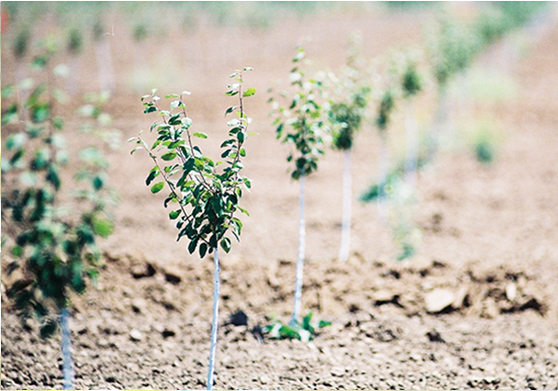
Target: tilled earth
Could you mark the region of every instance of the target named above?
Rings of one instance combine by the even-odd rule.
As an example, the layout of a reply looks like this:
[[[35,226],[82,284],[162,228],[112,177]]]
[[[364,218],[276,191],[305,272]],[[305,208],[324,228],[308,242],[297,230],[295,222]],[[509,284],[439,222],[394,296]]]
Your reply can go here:
[[[465,270],[457,270],[439,262],[419,266],[415,263],[396,267],[376,263],[370,264],[353,258],[349,263],[309,264],[305,287],[306,305],[323,318],[324,309],[337,315],[327,317],[334,325],[325,329],[310,343],[264,339],[262,344],[254,328],[266,324],[266,309],[273,308],[282,314],[290,310],[284,302],[295,264],[280,261],[277,270],[244,263],[223,268],[223,320],[240,308],[248,315],[248,326],[235,326],[224,321],[220,328],[216,387],[226,389],[499,389],[555,389],[558,384],[558,332],[554,322],[544,318],[546,298],[538,293],[536,280],[520,271],[505,267],[486,270],[475,264]],[[210,324],[207,316],[210,312],[210,266],[177,276],[156,266],[135,264],[130,260],[109,261],[101,289],[76,300],[73,328],[78,389],[194,389],[205,386]],[[24,389],[61,388],[59,341],[39,342],[33,326],[23,329],[13,313],[3,314],[3,373],[3,388]],[[464,297],[455,297],[439,315],[427,315],[425,297],[433,294],[432,286],[464,293]],[[505,296],[511,285],[517,286],[513,301]]]
[[[252,217],[245,219],[242,242],[222,258],[221,321],[217,357],[216,389],[558,389],[558,153],[558,28],[554,22],[536,34],[526,30],[513,41],[530,45],[506,70],[520,92],[513,97],[475,107],[475,115],[492,114],[505,134],[494,165],[482,167],[467,150],[454,150],[441,154],[435,164],[420,174],[418,189],[420,200],[416,220],[423,237],[418,253],[412,260],[397,263],[389,229],[379,222],[376,205],[353,202],[352,256],[346,263],[335,260],[340,233],[340,155],[328,151],[317,173],[307,181],[307,259],[304,279],[303,308],[332,323],[311,342],[260,339],[257,330],[276,317],[286,322],[292,309],[297,231],[297,183],[289,182],[284,150],[276,142],[264,102],[266,85],[287,74],[292,53],[301,36],[314,35],[307,48],[318,62],[339,66],[348,33],[360,28],[367,54],[374,55],[415,42],[429,14],[359,14],[347,12],[335,16],[317,15],[305,25],[293,20],[262,35],[245,36],[245,46],[266,48],[257,55],[243,48],[254,69],[253,129],[261,134],[248,141],[247,174],[255,184],[243,201]],[[152,196],[142,182],[150,168],[148,158],[128,154],[126,146],[110,154],[112,182],[120,193],[115,234],[104,243],[106,264],[97,286],[73,301],[72,314],[73,351],[76,364],[76,389],[202,389],[206,383],[212,294],[212,262],[187,255],[184,243],[174,243],[176,233],[161,207],[161,197]],[[34,320],[22,325],[6,299],[4,289],[12,280],[2,273],[2,389],[61,389],[59,337],[41,342]],[[188,61],[187,74],[193,89],[207,87],[193,103],[189,114],[201,113],[198,126],[215,140],[225,125],[210,118],[221,118],[226,102],[211,97],[222,95],[226,81],[214,80],[208,74],[230,74],[230,63],[242,57],[242,50],[225,55],[235,39],[217,28],[204,27],[187,40],[186,46],[207,39],[206,68]],[[125,139],[150,126],[150,119],[141,117],[138,97],[119,84],[110,111]],[[353,157],[353,185],[355,193],[364,191],[376,174],[377,137],[369,129],[359,134]],[[114,53],[116,77],[123,85],[128,76],[125,49]],[[14,61],[2,51],[3,81],[14,77]],[[248,326],[234,326],[226,320],[239,309],[248,315]],[[93,52],[89,52],[83,60],[83,73],[95,74]],[[156,42],[150,42],[153,53],[165,48]],[[86,91],[95,78],[85,79]],[[209,143],[203,151],[217,152]],[[429,115],[419,119],[428,124]]]

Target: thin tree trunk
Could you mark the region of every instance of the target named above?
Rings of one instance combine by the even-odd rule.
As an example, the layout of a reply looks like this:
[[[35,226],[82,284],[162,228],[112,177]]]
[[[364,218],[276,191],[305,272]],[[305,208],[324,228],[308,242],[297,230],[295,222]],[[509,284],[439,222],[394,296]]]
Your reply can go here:
[[[303,276],[303,272],[305,249],[305,235],[306,237],[305,229],[304,206],[305,174],[304,176],[304,172],[300,178],[299,212],[299,243],[296,270],[295,292],[294,297],[294,306],[293,315],[291,321],[291,325],[294,325],[298,320],[301,308],[301,299]]]
[[[382,224],[387,224],[388,213],[387,210],[387,194],[386,190],[388,178],[388,164],[389,160],[388,153],[388,138],[387,131],[385,130],[380,132],[380,144],[379,163],[378,194],[378,205],[379,217]]]
[[[413,189],[416,187],[417,170],[418,160],[418,132],[416,118],[416,107],[413,98],[405,99],[405,118],[406,140],[406,150],[405,173],[405,179],[410,188]]]
[[[429,161],[433,159],[437,154],[439,149],[441,136],[447,126],[448,113],[448,109],[447,94],[446,87],[439,87],[438,91],[437,104],[437,110],[433,125],[432,125],[430,133],[428,159]]]
[[[79,95],[80,91],[80,71],[79,73],[80,68],[77,55],[70,55],[69,64],[69,73],[66,79],[67,90],[68,96],[72,97]]]
[[[134,56],[134,78],[133,83],[134,87],[137,92],[143,92],[144,86],[142,82],[146,78],[143,76],[147,76],[147,72],[145,72],[147,68],[144,57],[142,55],[142,46],[141,42],[134,42],[134,46],[133,50]]]
[[[342,226],[341,245],[339,255],[339,261],[346,261],[348,258],[350,250],[351,217],[351,200],[352,196],[351,171],[351,149],[344,150],[343,187],[343,209]]]
[[[112,59],[111,55],[110,44],[107,38],[102,38],[101,41],[96,43],[95,46],[96,55],[98,71],[99,85],[101,91],[108,91],[112,93],[114,89],[114,81]]]
[[[213,309],[213,315],[211,335],[211,342],[209,360],[207,390],[211,390],[214,382],[214,371],[216,351],[218,328],[219,307],[220,287],[220,267],[218,255],[218,248],[214,247],[214,286]]]
[[[16,80],[16,91],[20,115],[22,121],[26,120],[25,115],[24,105],[27,99],[28,91],[23,91],[20,87],[21,82],[25,79],[25,66],[23,62],[16,60],[15,72]]]
[[[61,343],[61,347],[63,359],[63,370],[64,390],[73,390],[74,380],[74,372],[73,361],[71,351],[71,332],[69,326],[69,320],[70,316],[68,308],[63,308],[60,315],[61,333],[62,340]]]

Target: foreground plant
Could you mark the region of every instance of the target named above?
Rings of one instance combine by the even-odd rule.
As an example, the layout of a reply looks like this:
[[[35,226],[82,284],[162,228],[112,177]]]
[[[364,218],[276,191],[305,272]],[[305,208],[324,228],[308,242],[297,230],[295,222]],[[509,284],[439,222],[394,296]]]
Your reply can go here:
[[[329,115],[332,126],[333,147],[344,152],[343,177],[343,204],[341,244],[339,254],[339,261],[346,261],[349,255],[350,247],[351,203],[352,196],[351,175],[351,154],[355,133],[359,131],[363,120],[371,89],[369,85],[364,82],[363,72],[359,69],[357,62],[358,58],[358,52],[356,48],[356,36],[352,42],[350,54],[347,63],[347,67],[341,81],[338,85],[337,98],[331,105]]]
[[[312,321],[313,313],[310,311],[302,320],[302,322],[295,322],[294,324],[286,325],[277,319],[274,319],[270,325],[264,327],[262,331],[273,339],[297,339],[301,341],[306,342],[313,340],[316,335],[318,330],[327,326],[331,326],[332,322],[323,320],[317,321]]]
[[[232,246],[229,233],[239,241],[243,223],[236,216],[239,211],[247,215],[247,211],[238,205],[244,188],[251,188],[251,181],[240,174],[243,167],[241,160],[246,156],[244,144],[248,136],[248,127],[250,120],[244,112],[243,98],[255,95],[255,88],[242,89],[243,71],[250,71],[253,68],[245,68],[230,75],[236,81],[230,85],[226,95],[238,97],[238,106],[229,107],[225,114],[235,114],[235,118],[228,121],[228,138],[221,143],[223,161],[215,161],[203,155],[201,148],[193,143],[194,138],[207,139],[207,134],[200,132],[192,132],[192,120],[188,115],[184,98],[191,93],[184,91],[181,95],[174,94],[166,95],[165,98],[172,98],[169,111],[159,106],[160,97],[156,95],[156,90],[152,90],[152,94],[143,96],[144,113],[156,113],[162,118],[151,125],[151,131],[155,130],[159,134],[156,140],[150,147],[141,136],[129,139],[138,145],[131,153],[144,148],[155,164],[146,178],[146,185],[151,187],[152,194],[160,192],[166,187],[169,193],[164,202],[164,208],[171,207],[169,218],[176,221],[176,227],[179,231],[177,241],[186,236],[189,242],[188,250],[191,254],[198,250],[201,258],[213,253],[214,263],[214,282],[213,315],[207,389],[211,389],[214,382],[214,368],[218,327],[220,280],[219,245],[227,254]],[[225,168],[217,169],[222,163]]]
[[[295,150],[289,154],[287,161],[295,163],[295,167],[291,174],[292,178],[300,181],[299,205],[299,242],[296,269],[296,276],[293,314],[290,325],[294,325],[298,320],[301,308],[301,302],[306,233],[305,228],[304,206],[305,202],[305,178],[317,169],[317,164],[320,156],[324,154],[325,140],[327,133],[326,112],[321,103],[324,93],[324,81],[317,78],[305,80],[306,74],[297,65],[290,71],[291,86],[296,90],[287,107],[281,107],[272,97],[269,101],[274,103],[274,108],[272,112],[276,117],[273,123],[276,127],[277,138],[283,142],[293,144]],[[300,46],[292,63],[298,63],[305,57],[305,50]],[[281,96],[287,96],[284,92]]]
[[[99,149],[94,145],[86,146],[78,155],[79,160],[70,162],[63,134],[64,120],[55,113],[59,111],[57,104],[63,101],[64,93],[54,87],[54,78],[59,67],[50,67],[54,52],[51,47],[46,53],[36,57],[32,65],[39,72],[38,79],[47,78],[46,82],[36,85],[30,80],[26,84],[29,88],[28,97],[22,108],[13,97],[16,88],[9,86],[2,89],[2,99],[12,102],[2,116],[2,130],[9,134],[4,144],[8,157],[2,159],[2,241],[11,247],[11,260],[6,269],[8,275],[19,274],[19,278],[7,288],[7,296],[12,299],[24,322],[35,315],[41,323],[40,336],[45,339],[55,334],[60,326],[62,334],[63,373],[64,389],[73,389],[74,371],[71,353],[71,335],[69,326],[71,298],[74,293],[81,294],[86,290],[88,280],[96,281],[102,262],[97,240],[111,234],[113,226],[106,209],[114,199],[107,185],[107,163]],[[75,181],[62,183],[63,172],[72,172]]]

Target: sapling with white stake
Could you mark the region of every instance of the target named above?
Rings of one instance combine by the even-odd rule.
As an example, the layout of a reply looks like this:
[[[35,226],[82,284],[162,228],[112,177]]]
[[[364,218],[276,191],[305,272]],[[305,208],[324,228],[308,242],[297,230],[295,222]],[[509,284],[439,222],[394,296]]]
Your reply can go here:
[[[387,201],[387,195],[386,190],[388,183],[389,157],[388,132],[388,127],[390,123],[392,113],[395,108],[395,89],[392,85],[388,84],[382,93],[379,101],[375,123],[379,133],[380,139],[379,167],[378,186],[378,207],[381,222],[385,224],[388,218]]]
[[[365,83],[363,75],[357,64],[357,51],[354,43],[355,38],[342,80],[338,85],[337,98],[331,104],[329,115],[332,131],[333,147],[344,152],[343,177],[343,203],[341,244],[338,259],[343,262],[348,259],[350,248],[351,204],[352,195],[351,174],[351,155],[355,134],[360,128],[368,101],[370,90],[370,86]]]
[[[405,180],[411,189],[415,189],[418,161],[418,129],[416,117],[416,96],[422,89],[422,80],[417,69],[417,60],[410,55],[405,56],[404,68],[401,77],[401,88],[403,93],[405,122],[406,144],[405,173]]]
[[[166,187],[169,192],[163,207],[172,207],[168,217],[176,222],[176,227],[179,231],[177,241],[184,237],[189,240],[188,251],[193,254],[197,249],[201,258],[208,254],[213,254],[214,268],[213,316],[208,371],[207,389],[211,390],[214,382],[214,372],[218,327],[220,276],[219,245],[227,254],[232,246],[228,232],[239,241],[243,222],[236,216],[238,212],[249,213],[238,204],[244,189],[252,187],[250,180],[240,174],[243,167],[241,160],[246,155],[244,144],[248,136],[248,127],[250,120],[244,111],[243,98],[251,96],[257,91],[253,88],[243,89],[243,72],[253,70],[249,67],[231,74],[235,82],[230,85],[226,96],[238,96],[238,106],[229,107],[224,114],[235,114],[235,118],[228,121],[228,138],[221,143],[223,161],[214,161],[203,154],[199,146],[194,144],[193,138],[207,139],[207,134],[200,132],[192,132],[192,120],[188,115],[184,100],[190,93],[186,91],[179,95],[171,94],[164,96],[172,99],[169,111],[159,106],[160,98],[153,89],[150,95],[143,96],[144,113],[157,113],[161,119],[151,125],[151,131],[155,130],[159,134],[156,140],[150,147],[141,136],[131,138],[137,145],[131,153],[144,148],[155,164],[146,178],[146,185],[151,187],[152,194],[158,193]],[[224,163],[223,169],[217,167]]]
[[[324,93],[324,82],[316,78],[307,80],[305,71],[301,70],[298,64],[306,56],[303,48],[299,47],[296,55],[292,61],[297,64],[290,72],[291,85],[296,90],[288,106],[282,107],[272,98],[268,101],[273,102],[274,108],[272,114],[276,115],[274,122],[278,139],[285,143],[294,144],[294,150],[289,154],[287,161],[296,163],[291,175],[292,178],[300,181],[299,203],[299,242],[296,269],[296,274],[293,315],[290,324],[292,328],[300,324],[299,319],[301,308],[303,269],[305,254],[305,235],[306,237],[304,212],[305,198],[305,178],[317,169],[317,164],[320,156],[324,154],[325,140],[327,133],[326,111],[322,106],[321,99]]]
[[[439,21],[439,28],[431,34],[428,45],[428,52],[430,59],[430,66],[437,84],[437,107],[433,124],[431,129],[429,150],[427,160],[432,160],[437,153],[441,142],[441,137],[449,126],[449,113],[448,90],[449,83],[454,79],[457,74],[461,73],[470,66],[479,49],[477,34],[475,34],[462,23],[450,19],[446,16]]]
[[[41,321],[40,336],[45,339],[55,334],[60,326],[62,332],[63,380],[63,389],[73,389],[74,371],[71,353],[70,311],[72,294],[82,294],[87,288],[87,279],[96,280],[101,266],[101,252],[96,241],[111,234],[114,227],[106,210],[114,198],[107,186],[107,163],[101,151],[94,145],[89,146],[79,152],[78,157],[70,166],[65,139],[62,133],[64,126],[63,118],[57,115],[63,92],[55,88],[54,75],[58,68],[50,65],[55,52],[51,46],[46,52],[39,55],[33,60],[34,68],[42,73],[38,78],[46,78],[46,82],[36,85],[31,81],[25,105],[21,106],[13,97],[14,88],[7,86],[2,89],[2,98],[13,101],[2,115],[2,127],[9,135],[4,142],[8,158],[2,157],[2,240],[12,247],[7,273],[8,277],[17,269],[21,270],[21,277],[10,284],[6,292],[25,323],[33,315]],[[62,181],[63,173],[69,171],[76,176],[74,181]],[[96,113],[102,113],[101,107],[96,107]]]

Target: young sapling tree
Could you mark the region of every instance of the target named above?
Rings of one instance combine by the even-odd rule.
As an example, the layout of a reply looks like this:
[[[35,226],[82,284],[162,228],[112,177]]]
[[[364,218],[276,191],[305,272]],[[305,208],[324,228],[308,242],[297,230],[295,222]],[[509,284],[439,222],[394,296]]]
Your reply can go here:
[[[378,183],[378,208],[381,221],[385,224],[388,218],[387,201],[387,192],[386,192],[388,181],[389,161],[388,128],[395,105],[396,93],[395,88],[392,84],[388,84],[385,88],[381,95],[377,109],[377,115],[375,121],[376,126],[378,130],[380,138],[379,168]]]
[[[405,57],[404,66],[400,81],[404,100],[404,109],[405,123],[406,143],[405,174],[405,180],[412,190],[416,185],[416,180],[418,160],[418,127],[416,117],[415,97],[422,89],[422,79],[418,72],[418,65],[416,59],[409,55]]]
[[[69,55],[70,55],[69,64],[70,71],[68,78],[68,91],[70,95],[78,91],[78,87],[80,78],[79,72],[80,68],[77,63],[77,58],[81,53],[83,49],[83,36],[82,32],[80,28],[75,26],[69,30],[68,35],[66,48]]]
[[[85,148],[78,154],[80,160],[68,165],[69,159],[63,134],[64,120],[56,114],[63,93],[55,88],[52,72],[57,73],[50,65],[54,52],[50,50],[34,59],[33,64],[47,81],[36,85],[29,83],[30,91],[24,107],[14,102],[2,116],[2,129],[9,134],[4,144],[9,158],[2,158],[2,224],[4,229],[2,241],[11,246],[11,261],[7,268],[7,275],[13,275],[15,280],[7,290],[8,297],[12,299],[24,322],[35,315],[41,323],[40,336],[45,339],[55,334],[60,326],[62,333],[62,345],[64,389],[72,389],[74,381],[69,322],[72,293],[82,294],[86,289],[88,277],[94,282],[97,278],[101,264],[101,253],[97,243],[98,238],[110,235],[113,229],[111,219],[106,210],[114,198],[107,184],[106,170],[108,166],[101,151],[93,145]],[[72,167],[76,179],[72,182],[62,183],[63,173]],[[2,88],[2,99],[11,99],[12,87]]]
[[[438,151],[442,135],[450,122],[449,113],[448,88],[451,81],[455,79],[456,75],[463,73],[471,64],[479,48],[477,36],[462,23],[449,19],[447,16],[442,18],[439,22],[438,30],[432,34],[428,47],[428,51],[430,59],[430,64],[437,87],[437,107],[434,120],[431,131],[429,144],[428,160],[432,160]]]
[[[351,202],[352,197],[351,172],[351,154],[355,134],[360,128],[364,115],[371,89],[369,85],[364,82],[363,72],[358,68],[357,61],[358,53],[353,42],[345,71],[337,93],[338,99],[333,100],[330,107],[329,116],[331,124],[333,147],[344,152],[343,175],[343,203],[341,243],[338,260],[344,261],[348,259],[350,248]]]
[[[293,315],[290,323],[292,327],[298,324],[301,307],[302,286],[306,236],[304,211],[305,199],[305,178],[317,169],[317,164],[320,156],[324,154],[325,140],[328,132],[327,125],[327,110],[322,106],[321,99],[325,93],[323,80],[316,78],[306,80],[306,73],[300,69],[299,64],[305,57],[305,50],[299,46],[297,53],[292,62],[297,64],[290,72],[291,85],[296,91],[287,106],[280,106],[279,102],[275,102],[273,97],[268,101],[273,103],[273,113],[276,117],[273,123],[276,129],[277,138],[283,142],[292,144],[295,148],[287,157],[287,162],[294,162],[295,166],[291,174],[292,178],[300,181],[299,204],[299,241],[297,258]],[[286,92],[280,95],[286,96]]]
[[[241,161],[246,155],[244,144],[248,136],[248,127],[250,120],[245,114],[243,99],[253,95],[257,91],[253,88],[243,89],[243,72],[253,70],[249,67],[233,73],[234,83],[230,85],[226,96],[238,96],[238,105],[229,107],[225,114],[235,114],[235,118],[228,121],[228,138],[221,143],[223,161],[214,161],[203,154],[199,146],[194,144],[193,138],[207,139],[207,134],[200,132],[192,132],[192,120],[188,115],[184,98],[191,93],[184,91],[181,95],[169,94],[164,98],[172,98],[169,111],[158,106],[160,100],[154,89],[150,95],[143,96],[144,113],[156,113],[162,118],[151,125],[151,131],[155,130],[159,134],[156,140],[150,147],[141,136],[129,139],[138,145],[131,153],[144,148],[154,163],[154,167],[150,170],[145,182],[153,194],[160,192],[166,187],[169,193],[164,202],[164,208],[172,207],[168,217],[176,222],[176,227],[179,231],[177,241],[184,237],[189,240],[188,249],[189,253],[194,253],[197,249],[201,258],[213,253],[214,265],[214,276],[213,318],[212,322],[207,389],[212,389],[214,381],[214,371],[218,326],[220,279],[219,246],[226,252],[230,252],[231,242],[229,233],[239,241],[243,222],[236,216],[239,212],[249,215],[239,204],[244,188],[251,188],[251,181],[240,173],[244,167]],[[220,164],[224,164],[224,168],[219,169]]]

